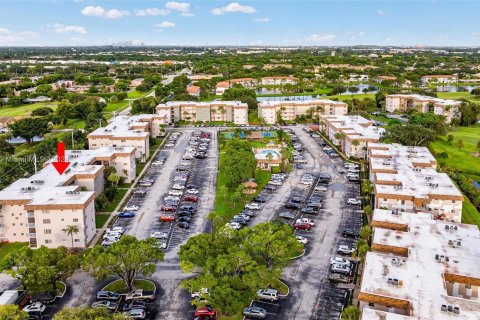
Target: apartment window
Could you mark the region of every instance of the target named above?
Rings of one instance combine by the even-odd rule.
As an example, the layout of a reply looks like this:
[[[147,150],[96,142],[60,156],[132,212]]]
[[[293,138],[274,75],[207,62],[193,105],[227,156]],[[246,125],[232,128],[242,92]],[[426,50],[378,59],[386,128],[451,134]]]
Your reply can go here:
[[[405,200],[401,200],[401,204],[404,205],[405,205]]]
[[[96,144],[92,144],[92,146],[96,146]]]
[[[121,140],[121,142],[126,142],[126,140]]]
[[[74,218],[73,221],[74,222],[78,222],[78,218]]]
[[[371,307],[374,307],[374,303],[370,302],[369,303],[368,305]]]
[[[451,213],[455,213],[455,210],[451,210]]]
[[[51,219],[43,219],[43,224],[50,224],[51,223]]]
[[[80,241],[80,239],[74,239],[74,242],[79,243]]]
[[[383,201],[386,202],[387,200],[387,198],[384,198]]]
[[[43,215],[44,214],[48,214],[49,212],[49,210],[42,210]]]
[[[45,244],[51,244],[52,242],[52,240],[48,239],[46,239],[45,242]]]
[[[15,223],[12,223],[13,226],[15,226]]]
[[[455,200],[452,200],[452,203],[455,203]]]
[[[52,234],[51,229],[45,229],[44,232],[44,234],[51,234],[51,232]]]

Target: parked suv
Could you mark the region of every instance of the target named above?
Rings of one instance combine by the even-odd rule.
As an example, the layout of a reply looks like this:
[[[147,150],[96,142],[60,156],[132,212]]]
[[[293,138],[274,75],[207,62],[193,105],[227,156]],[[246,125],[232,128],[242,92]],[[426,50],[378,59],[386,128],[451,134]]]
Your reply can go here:
[[[278,290],[268,288],[266,289],[262,289],[257,291],[257,295],[259,299],[265,300],[274,301],[278,300]]]

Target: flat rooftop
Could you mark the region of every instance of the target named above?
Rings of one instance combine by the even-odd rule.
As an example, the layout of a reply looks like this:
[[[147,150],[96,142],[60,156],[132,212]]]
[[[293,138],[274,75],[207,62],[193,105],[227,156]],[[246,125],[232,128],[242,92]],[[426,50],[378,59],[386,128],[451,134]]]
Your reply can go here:
[[[447,292],[446,274],[451,275],[480,279],[480,271],[478,267],[480,260],[480,233],[477,226],[433,220],[429,213],[402,213],[398,219],[409,224],[409,232],[404,232],[375,227],[372,244],[408,248],[408,257],[404,257],[376,252],[368,252],[366,257],[360,292],[409,301],[412,317],[399,318],[394,316],[386,319],[446,319],[452,317],[452,314],[441,310],[442,305],[451,305],[460,309],[460,314],[456,314],[454,318],[465,319],[478,319],[480,312],[480,302],[478,298],[467,299],[462,297],[457,293],[453,296],[453,289]],[[390,211],[377,209],[374,213],[374,221],[392,220]],[[376,312],[366,311],[367,318],[361,319],[381,319]],[[436,259],[441,256],[448,257],[448,261],[444,258]]]
[[[114,148],[112,147],[104,147],[93,150],[66,150],[65,159],[71,163],[64,173],[60,175],[50,162],[56,161],[56,157],[46,162],[43,168],[29,178],[25,178],[19,179],[7,187],[0,191],[0,202],[17,201],[24,201],[31,205],[60,204],[82,204],[93,195],[93,191],[72,192],[78,190],[78,185],[69,185],[77,178],[97,176],[102,173],[104,169],[103,165],[94,165],[93,163],[99,158],[103,159],[113,157],[115,153],[129,154],[135,151],[133,147]]]
[[[261,107],[284,106],[284,105],[305,106],[318,105],[322,105],[343,106],[341,107],[347,106],[347,104],[343,102],[339,101],[335,101],[327,99],[316,99],[312,100],[304,100],[282,101],[263,101],[259,102],[258,106]]]
[[[337,130],[342,132],[352,140],[360,140],[364,139],[373,140],[379,140],[382,135],[385,131],[385,129],[374,126],[371,121],[363,117],[355,115],[326,115],[321,117]]]
[[[248,108],[247,104],[240,101],[217,101],[207,102],[185,101],[169,101],[166,103],[157,105],[156,109],[169,108],[179,106],[187,106],[204,107],[227,106],[235,107]]]
[[[423,95],[415,94],[394,94],[392,95],[387,95],[386,98],[395,98],[412,99],[419,102],[432,102],[437,105],[461,105],[462,102],[457,100],[445,99],[437,98]]]
[[[98,128],[89,134],[88,137],[102,136],[123,137],[134,137],[147,138],[150,134],[148,131],[148,122],[159,116],[154,114],[140,114],[142,115],[124,116],[120,116],[114,117],[108,125],[104,127]]]

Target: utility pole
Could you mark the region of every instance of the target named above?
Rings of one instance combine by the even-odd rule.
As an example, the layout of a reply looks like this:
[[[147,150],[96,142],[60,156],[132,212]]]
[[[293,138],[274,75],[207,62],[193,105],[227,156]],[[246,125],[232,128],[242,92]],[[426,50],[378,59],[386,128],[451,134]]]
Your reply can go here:
[[[35,173],[37,173],[37,160],[36,153],[34,153],[34,165]]]

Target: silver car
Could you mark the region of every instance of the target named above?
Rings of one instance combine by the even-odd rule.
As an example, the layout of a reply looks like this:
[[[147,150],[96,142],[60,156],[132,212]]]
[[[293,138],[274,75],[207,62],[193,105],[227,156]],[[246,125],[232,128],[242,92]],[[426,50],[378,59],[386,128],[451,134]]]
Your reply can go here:
[[[262,319],[266,318],[267,314],[267,312],[265,309],[258,307],[248,307],[243,310],[243,314],[245,317]]]

